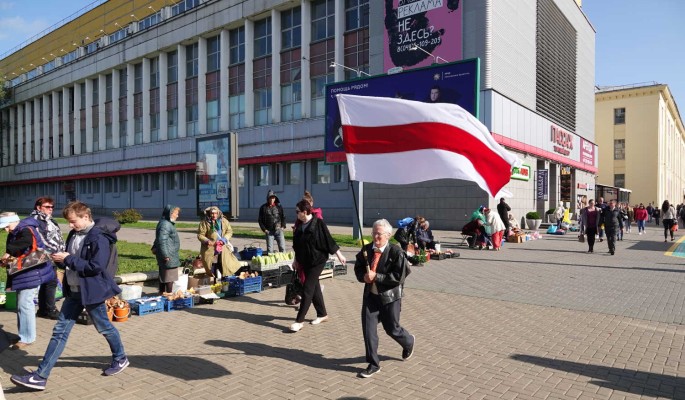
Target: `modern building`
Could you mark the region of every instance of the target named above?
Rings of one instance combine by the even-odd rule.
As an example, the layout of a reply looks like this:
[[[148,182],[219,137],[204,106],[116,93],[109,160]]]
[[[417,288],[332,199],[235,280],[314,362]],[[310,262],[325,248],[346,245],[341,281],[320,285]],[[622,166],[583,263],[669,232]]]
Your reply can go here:
[[[653,82],[638,84],[598,88],[595,97],[595,128],[599,150],[599,162],[598,183],[631,189],[631,204],[650,203],[661,205],[664,200],[678,205],[685,200],[685,129],[676,102],[667,85]]]
[[[409,74],[413,68],[478,58],[477,115],[498,142],[519,155],[525,166],[512,172],[513,180],[505,187],[514,195],[509,201],[517,218],[532,210],[543,212],[562,200],[574,207],[577,199],[591,195],[597,168],[597,147],[594,141],[594,29],[576,0],[464,0],[436,1],[302,0],[185,0],[172,4],[165,0],[101,0],[0,60],[0,76],[6,76],[10,97],[0,107],[0,208],[28,211],[37,195],[54,195],[59,206],[76,197],[90,204],[98,214],[134,207],[148,217],[157,217],[166,202],[182,206],[186,217],[213,201],[224,206],[230,197],[229,132],[238,133],[239,220],[254,220],[268,190],[272,188],[289,211],[308,189],[330,222],[351,223],[357,202],[367,224],[381,216],[393,220],[417,214],[425,215],[437,229],[459,229],[476,206],[497,203],[471,182],[438,179],[401,187],[379,184],[350,185],[344,164],[324,163],[325,84],[394,72]]]

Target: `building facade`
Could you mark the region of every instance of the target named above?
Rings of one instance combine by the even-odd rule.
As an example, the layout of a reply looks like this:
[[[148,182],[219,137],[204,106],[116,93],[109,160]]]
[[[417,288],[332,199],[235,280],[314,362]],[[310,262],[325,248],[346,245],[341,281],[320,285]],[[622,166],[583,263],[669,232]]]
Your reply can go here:
[[[384,37],[388,12],[400,17],[398,1],[338,0],[261,1],[184,0],[169,6],[165,0],[107,0],[1,60],[0,71],[7,77],[11,96],[0,108],[0,208],[28,211],[38,195],[53,195],[61,205],[76,197],[92,205],[99,214],[133,207],[149,217],[157,217],[164,204],[172,203],[194,212],[203,194],[205,154],[201,154],[199,140],[224,138],[228,132],[238,132],[240,220],[254,220],[269,188],[276,192],[288,211],[308,189],[325,211],[327,222],[350,223],[354,219],[356,199],[363,212],[365,225],[381,216],[393,220],[416,214],[425,215],[437,229],[459,229],[475,207],[497,203],[470,181],[436,180],[401,186],[366,184],[354,191],[344,165],[324,163],[324,88],[329,83],[386,73]],[[520,156],[524,165],[506,187],[513,195],[509,202],[517,219],[529,211],[543,212],[563,200],[573,208],[578,198],[592,195],[597,165],[594,131],[594,29],[575,0],[464,0],[444,2],[418,1],[403,5],[443,7],[448,18],[461,12],[460,33],[440,46],[451,51],[453,45],[462,49],[458,57],[434,57],[435,63],[479,58],[479,119],[490,129],[497,141]]]
[[[674,204],[679,204],[685,201],[685,129],[675,101],[667,85],[654,83],[602,88],[595,93],[596,105],[595,129],[597,133],[597,143],[600,149],[599,157],[600,167],[597,183],[632,189],[631,204],[648,203],[661,205],[665,199]]]

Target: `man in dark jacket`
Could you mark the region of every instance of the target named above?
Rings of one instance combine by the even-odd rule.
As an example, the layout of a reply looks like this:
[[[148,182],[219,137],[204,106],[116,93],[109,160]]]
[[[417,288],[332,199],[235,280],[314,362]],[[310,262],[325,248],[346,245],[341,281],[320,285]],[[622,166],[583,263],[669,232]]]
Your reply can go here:
[[[368,378],[381,370],[379,357],[377,353],[378,343],[377,325],[380,320],[386,333],[403,348],[402,359],[407,360],[413,355],[415,344],[415,337],[400,325],[401,300],[403,293],[404,280],[409,273],[408,263],[400,247],[389,243],[392,227],[386,219],[380,219],[373,224],[373,243],[364,246],[363,250],[356,255],[354,271],[358,281],[365,283],[363,295],[362,314],[362,326],[366,352],[366,360],[370,365],[358,375],[363,378]]]
[[[601,220],[600,224],[604,224],[605,233],[606,233],[610,255],[615,255],[615,243],[617,234],[623,232],[623,219],[620,210],[616,208],[616,204],[615,200],[610,200],[608,207],[600,215]]]
[[[508,214],[511,209],[509,205],[505,201],[503,196],[497,206],[497,211],[505,226],[505,239],[509,234],[510,226]]]
[[[282,207],[278,198],[272,190],[269,190],[266,203],[260,207],[258,222],[261,230],[265,233],[267,244],[267,251],[270,255],[273,251],[273,245],[274,237],[277,241],[278,247],[280,252],[285,252],[285,242],[283,230],[286,226],[285,221],[285,216]]]
[[[54,198],[44,196],[36,199],[33,212],[29,215],[40,223],[38,231],[42,238],[44,244],[44,248],[51,253],[61,252],[65,250],[65,245],[60,228],[56,221],[52,217],[54,209]],[[57,319],[59,312],[56,307],[56,294],[58,283],[57,278],[40,286],[38,297],[38,310],[37,315],[44,318]]]
[[[61,309],[59,318],[45,353],[37,370],[25,375],[11,375],[11,381],[17,385],[36,390],[44,390],[51,371],[65,347],[71,330],[81,311],[85,308],[97,331],[105,337],[112,352],[112,363],[103,371],[106,376],[116,375],[123,371],[129,364],[119,333],[109,320],[105,301],[121,292],[106,269],[109,261],[111,240],[116,241],[116,235],[102,230],[93,221],[90,208],[82,202],[75,201],[68,204],[63,213],[72,229],[68,236],[66,243],[67,252],[60,252],[52,255],[53,261],[63,263],[66,268],[64,283],[65,299]]]

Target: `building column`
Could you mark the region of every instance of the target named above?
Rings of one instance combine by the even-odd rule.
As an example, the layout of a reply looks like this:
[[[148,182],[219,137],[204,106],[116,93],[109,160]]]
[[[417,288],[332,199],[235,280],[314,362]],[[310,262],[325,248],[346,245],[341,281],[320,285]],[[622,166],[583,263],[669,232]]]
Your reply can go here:
[[[344,42],[345,20],[345,8],[342,0],[335,0],[335,25],[334,29],[335,33],[334,40],[334,47],[335,51],[334,56],[334,61],[341,65],[345,65],[344,54]],[[344,68],[336,66],[334,70],[334,77],[335,81],[343,81],[345,76]]]
[[[25,103],[21,103],[17,105],[17,164],[22,164],[24,161],[24,137],[23,139],[24,131],[24,125],[25,117],[24,113]]]
[[[59,97],[61,93],[57,91],[52,91],[51,98],[52,96],[52,113],[53,117],[51,123],[52,121],[52,158],[60,158],[59,145],[59,111],[60,113],[59,104]]]
[[[33,99],[33,105],[34,105],[32,113],[33,115],[33,148],[30,150],[33,151],[33,156],[32,161],[36,162],[41,160],[40,154],[41,152],[41,133],[40,112],[41,102],[42,98],[38,97]]]
[[[302,54],[301,65],[301,102],[302,118],[308,118],[311,114],[311,89],[310,66],[310,52],[311,30],[311,4],[309,0],[301,0],[301,50]]]
[[[167,101],[168,67],[168,56],[166,52],[162,52],[159,56],[159,63],[158,61],[159,69],[158,73],[159,79],[159,105],[160,111],[158,140],[163,141],[168,139],[168,118]]]
[[[86,153],[90,153],[93,152],[93,99],[94,87],[92,78],[87,78],[85,82],[85,92],[86,90],[85,99],[85,120],[86,125],[85,129],[86,143]]]
[[[126,64],[127,72],[127,122],[126,143],[121,146],[134,146],[135,129],[134,104],[134,88],[135,70],[133,64]]]
[[[272,82],[271,86],[272,98],[272,119],[273,123],[277,123],[281,121],[281,106],[280,55],[282,45],[281,38],[281,23],[280,12],[275,9],[271,9],[272,50],[271,57]]]
[[[33,149],[32,148],[33,122],[33,115],[32,110],[33,100],[29,100],[25,102],[24,112],[25,124],[26,129],[24,139],[23,139],[25,144],[24,149],[24,158],[25,162],[31,162],[32,158]]]
[[[228,70],[230,61],[229,56],[229,46],[230,36],[228,30],[225,29],[220,32],[220,132],[228,132],[230,128],[229,94],[229,87],[228,83],[229,79],[229,70]]]
[[[51,112],[51,104],[50,100],[51,96],[47,94],[43,94],[42,99],[43,113],[42,134],[43,140],[42,151],[43,155],[42,160],[46,160],[50,159],[50,137],[51,137],[50,133],[52,126],[52,121],[50,117]],[[54,115],[55,119],[58,116]]]
[[[119,141],[120,137],[119,129],[120,130],[119,108],[120,88],[120,79],[119,70],[113,68],[112,73],[112,140],[114,149],[120,147]]]
[[[180,43],[177,47],[177,63],[178,83],[177,87],[178,91],[177,95],[178,105],[178,125],[177,129],[179,138],[187,136],[186,104],[186,76],[187,72],[186,63],[186,46]]]
[[[105,108],[106,96],[106,75],[100,73],[98,76],[98,148],[93,149],[93,151],[105,150],[107,148],[106,141],[106,112]],[[112,137],[114,136],[114,132],[112,132]]]
[[[69,99],[69,87],[63,87],[61,92],[62,98],[62,113],[63,119],[62,123],[63,129],[63,135],[62,152],[65,157],[71,155],[70,150],[71,143],[70,132]]]
[[[17,124],[15,120],[15,107],[11,107],[8,109],[9,113],[9,148],[8,152],[9,156],[9,164],[13,165],[17,162],[16,158],[16,154],[14,150],[15,148],[15,132],[17,128]]]
[[[142,143],[150,143],[151,134],[150,133],[151,128],[150,115],[150,87],[151,89],[150,72],[151,68],[150,65],[151,61],[149,58],[143,58],[142,65],[142,109],[143,131]]]
[[[4,166],[8,165],[8,144],[10,128],[9,119],[9,114],[12,108],[7,108],[4,110],[0,110],[0,136],[1,134],[0,142],[2,143],[1,152],[0,166]]]
[[[77,81],[74,85],[74,124],[73,147],[74,149],[73,154],[76,155],[81,154],[81,134],[80,136],[81,126],[80,112],[81,106],[81,85]]]
[[[207,41],[204,37],[200,37],[198,43],[198,131],[198,135],[207,134],[207,111],[206,88],[207,60]]]
[[[253,79],[254,71],[254,22],[248,19],[245,19],[245,91],[244,95],[245,101],[245,126],[250,127],[254,126],[254,83]]]

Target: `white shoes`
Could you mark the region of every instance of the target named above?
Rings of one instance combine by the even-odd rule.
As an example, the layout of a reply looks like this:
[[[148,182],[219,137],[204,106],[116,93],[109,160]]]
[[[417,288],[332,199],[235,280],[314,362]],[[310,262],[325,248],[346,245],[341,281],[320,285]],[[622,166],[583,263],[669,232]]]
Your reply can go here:
[[[296,322],[292,324],[291,323],[290,330],[293,332],[297,332],[301,330],[304,325],[304,323],[300,323]]]
[[[311,321],[312,326],[313,325],[317,325],[323,323],[321,322],[325,322],[330,318],[327,316],[323,316],[325,317],[318,317],[314,320]]]

